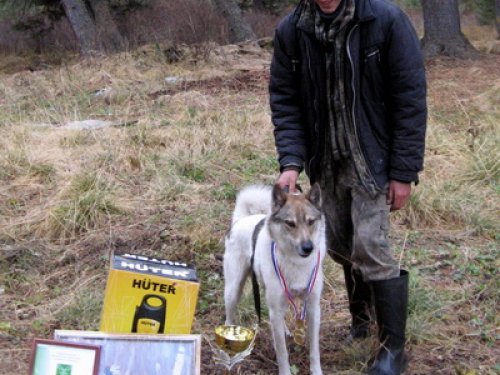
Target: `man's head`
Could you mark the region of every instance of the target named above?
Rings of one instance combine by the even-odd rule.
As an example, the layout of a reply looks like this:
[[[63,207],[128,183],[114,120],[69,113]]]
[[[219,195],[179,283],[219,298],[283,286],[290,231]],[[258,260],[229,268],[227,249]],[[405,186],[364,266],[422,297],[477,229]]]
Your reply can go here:
[[[343,0],[314,0],[314,1],[324,13],[333,13],[337,8],[341,2]]]

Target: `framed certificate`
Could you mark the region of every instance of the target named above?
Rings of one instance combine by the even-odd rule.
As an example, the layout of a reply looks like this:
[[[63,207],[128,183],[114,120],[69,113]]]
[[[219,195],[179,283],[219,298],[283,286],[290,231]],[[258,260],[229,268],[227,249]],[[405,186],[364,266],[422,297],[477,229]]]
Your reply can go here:
[[[29,375],[97,375],[98,373],[101,346],[66,342],[57,340],[33,339]]]
[[[142,334],[120,334],[86,331],[74,331],[56,330],[54,334],[55,339],[63,341],[81,344],[85,343],[100,346],[101,350],[99,369],[99,375],[121,375],[125,374],[140,375],[144,374],[151,375],[159,374],[164,375],[200,375],[201,336],[188,334],[184,335]]]

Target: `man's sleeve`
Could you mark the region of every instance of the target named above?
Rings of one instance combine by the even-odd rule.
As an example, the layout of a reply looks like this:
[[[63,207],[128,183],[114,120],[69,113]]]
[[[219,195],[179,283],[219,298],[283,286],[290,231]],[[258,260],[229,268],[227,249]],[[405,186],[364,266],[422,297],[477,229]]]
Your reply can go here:
[[[426,83],[424,62],[419,41],[415,31],[408,17],[400,10],[400,15],[394,19],[389,32],[387,57],[388,63],[390,105],[392,129],[392,139],[389,178],[404,182],[418,182],[418,174],[423,168],[427,115],[426,92]]]
[[[292,56],[284,44],[285,40],[289,43],[294,41],[293,35],[290,35],[291,32],[295,33],[295,30],[287,30],[283,21],[276,31],[274,39],[274,51],[271,66],[269,89],[272,120],[274,127],[275,144],[277,149],[280,166],[280,170],[292,166],[296,167],[302,170],[307,155],[305,134],[302,122],[302,115],[300,102],[301,98],[300,91],[300,62],[298,56]]]

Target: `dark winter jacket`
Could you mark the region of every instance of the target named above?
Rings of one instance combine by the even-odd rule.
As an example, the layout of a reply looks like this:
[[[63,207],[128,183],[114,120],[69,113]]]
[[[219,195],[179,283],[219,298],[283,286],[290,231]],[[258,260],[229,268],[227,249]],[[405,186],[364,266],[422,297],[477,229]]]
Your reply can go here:
[[[359,153],[361,159],[356,162],[356,167],[366,188],[371,192],[379,191],[385,187],[389,179],[405,182],[418,182],[418,172],[422,170],[423,164],[427,112],[426,105],[426,86],[424,66],[418,39],[408,18],[398,7],[386,0],[356,0],[356,13],[348,34],[346,46],[348,59],[346,77],[349,83],[348,100],[353,119],[350,131],[355,135],[350,143],[351,154]],[[312,30],[299,23],[300,3],[296,10],[282,20],[276,31],[269,89],[276,144],[281,170],[292,165],[305,170],[312,182],[319,180],[325,140],[325,127],[328,123],[325,87],[325,55]],[[364,163],[368,173],[359,173],[363,168],[358,163]]]

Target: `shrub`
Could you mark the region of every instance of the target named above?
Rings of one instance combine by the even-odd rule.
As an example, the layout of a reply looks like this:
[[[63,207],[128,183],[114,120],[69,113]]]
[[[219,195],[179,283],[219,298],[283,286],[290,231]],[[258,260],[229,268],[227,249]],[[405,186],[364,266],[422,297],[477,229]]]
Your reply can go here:
[[[476,18],[481,25],[489,25],[494,23],[496,15],[495,12],[495,0],[476,0],[474,6],[476,14]]]

